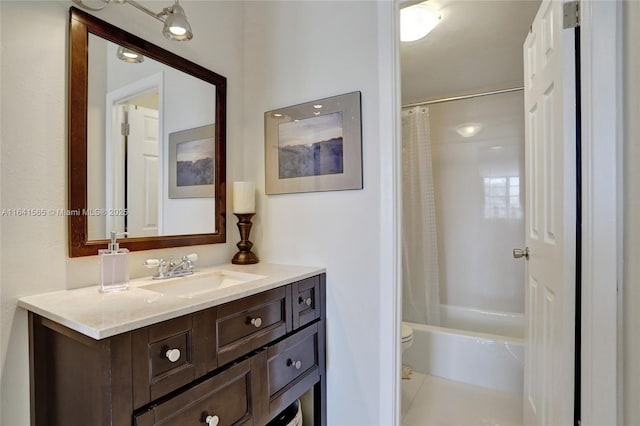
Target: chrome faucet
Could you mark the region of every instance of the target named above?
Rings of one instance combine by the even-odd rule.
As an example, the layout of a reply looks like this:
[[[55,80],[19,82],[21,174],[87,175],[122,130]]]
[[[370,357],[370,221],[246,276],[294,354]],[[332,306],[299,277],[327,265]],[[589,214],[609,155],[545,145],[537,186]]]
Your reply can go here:
[[[193,274],[194,266],[194,262],[198,260],[198,255],[195,253],[183,256],[179,262],[175,262],[171,256],[168,262],[163,259],[147,259],[144,263],[144,267],[151,268],[157,267],[157,272],[151,277],[154,279],[162,279],[185,276]]]

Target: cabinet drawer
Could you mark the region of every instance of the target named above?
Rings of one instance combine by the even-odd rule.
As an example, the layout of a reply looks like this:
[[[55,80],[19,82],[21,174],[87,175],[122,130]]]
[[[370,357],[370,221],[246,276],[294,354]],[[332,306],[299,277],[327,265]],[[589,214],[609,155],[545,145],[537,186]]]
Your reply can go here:
[[[259,405],[253,402],[259,400],[259,380],[257,372],[264,361],[264,354],[259,354],[232,366],[228,369],[198,384],[170,399],[154,406],[147,411],[134,416],[134,425],[139,426],[150,426],[154,425],[177,426],[205,424],[208,416],[217,416],[219,421],[218,426],[237,425],[257,425],[263,414]]]
[[[296,329],[309,323],[319,318],[321,310],[322,299],[320,296],[320,277],[316,276],[291,284],[292,298],[292,313],[293,329]]]
[[[321,322],[304,329],[267,349],[267,367],[269,402],[269,415],[275,415],[295,400],[306,390],[318,381],[322,372],[320,367],[323,363],[324,355],[324,346],[320,344],[322,337],[320,329]]]
[[[212,346],[208,351],[202,347],[212,340],[204,338],[213,333],[214,311],[203,311],[196,314],[183,316],[132,332],[132,362],[134,407],[138,408],[145,404],[187,384],[210,369],[215,368],[215,356]]]
[[[284,335],[291,330],[290,310],[286,308],[290,299],[290,292],[287,287],[282,287],[218,306],[218,310],[216,323],[217,341],[216,352],[219,366],[221,366],[255,349],[259,348]]]

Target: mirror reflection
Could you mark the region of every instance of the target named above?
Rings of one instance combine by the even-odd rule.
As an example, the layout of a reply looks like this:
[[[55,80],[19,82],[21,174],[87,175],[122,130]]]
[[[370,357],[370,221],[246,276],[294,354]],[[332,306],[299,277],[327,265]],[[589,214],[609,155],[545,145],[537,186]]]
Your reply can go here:
[[[111,231],[126,232],[128,238],[172,235],[216,233],[215,219],[214,158],[216,103],[216,89],[214,85],[93,34],[89,34],[88,47],[87,138],[87,240],[98,240],[108,238]]]
[[[73,257],[95,255],[108,244],[110,231],[129,235],[120,239],[120,246],[133,251],[221,243],[225,243],[226,193],[226,79],[227,78],[71,6],[69,19],[69,154],[69,211],[78,213],[68,216],[69,255]]]

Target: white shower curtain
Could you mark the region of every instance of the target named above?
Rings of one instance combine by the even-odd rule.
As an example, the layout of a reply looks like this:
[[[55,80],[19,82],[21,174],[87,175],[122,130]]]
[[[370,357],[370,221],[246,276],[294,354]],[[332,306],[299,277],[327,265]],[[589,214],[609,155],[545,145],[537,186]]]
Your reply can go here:
[[[439,281],[436,216],[429,115],[429,108],[422,106],[402,110],[403,183],[402,220],[402,233],[403,245],[402,249],[403,269],[403,320],[413,322],[434,325],[439,325]]]

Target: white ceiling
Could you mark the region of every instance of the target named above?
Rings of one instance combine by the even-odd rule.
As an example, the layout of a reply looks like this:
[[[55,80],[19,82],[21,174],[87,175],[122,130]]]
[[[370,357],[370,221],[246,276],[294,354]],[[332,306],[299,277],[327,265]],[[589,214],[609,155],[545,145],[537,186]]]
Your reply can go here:
[[[430,5],[442,13],[441,23],[429,34],[421,40],[401,44],[402,104],[522,86],[523,76],[522,46],[541,0],[429,0]]]

